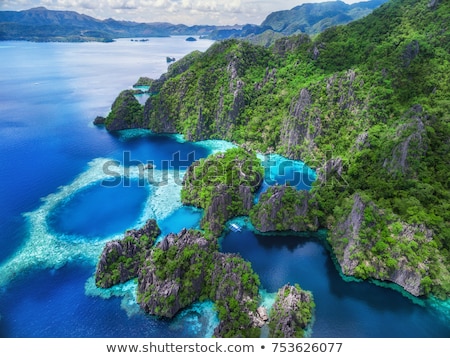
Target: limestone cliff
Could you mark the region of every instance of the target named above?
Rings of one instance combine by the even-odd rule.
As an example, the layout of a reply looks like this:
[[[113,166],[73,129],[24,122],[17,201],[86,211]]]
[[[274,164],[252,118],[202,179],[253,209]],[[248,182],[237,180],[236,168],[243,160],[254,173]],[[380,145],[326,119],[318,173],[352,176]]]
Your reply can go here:
[[[215,337],[243,337],[257,334],[258,328],[253,318],[258,315],[257,310],[259,280],[257,275],[253,272],[249,264],[237,255],[219,253],[215,240],[205,238],[201,232],[190,230],[182,230],[178,235],[171,234],[165,237],[153,250],[139,270],[138,285],[138,301],[141,307],[148,313],[170,318],[174,316],[181,310],[197,300],[209,299],[214,301],[220,318],[220,324],[215,330]]]
[[[433,271],[437,270],[441,279],[449,276],[449,271],[441,260],[440,254],[433,240],[433,232],[422,224],[411,224],[400,221],[394,216],[387,215],[371,201],[356,194],[346,212],[331,231],[329,239],[336,257],[344,274],[364,279],[373,278],[396,283],[414,296],[419,296],[428,293],[433,282],[430,277]]]
[[[300,158],[318,165],[321,158],[328,154],[323,147],[323,137],[335,138],[336,135],[349,135],[348,126],[354,126],[353,130],[365,124],[361,116],[368,108],[368,97],[362,90],[364,81],[356,71],[351,69],[343,73],[335,74],[300,90],[297,95],[291,99],[288,114],[283,116],[280,127],[279,150],[289,158]],[[338,127],[338,133],[334,133],[337,123],[341,123]]]
[[[146,312],[164,317],[172,317],[183,308],[198,300],[203,290],[210,265],[209,259],[215,247],[213,241],[206,239],[198,232],[183,230],[178,235],[172,234],[165,237],[152,251],[140,268],[138,280],[138,301],[140,305]]]
[[[266,192],[262,194],[258,202],[251,211],[250,216],[252,223],[256,229],[262,232],[277,231],[285,231],[290,230],[299,232],[302,231],[316,231],[319,226],[318,218],[314,215],[314,211],[317,206],[311,194],[307,191],[297,191],[294,187],[286,186],[275,186],[270,188]]]
[[[284,285],[278,292],[275,302],[270,311],[269,330],[269,337],[276,338],[301,338],[305,336],[305,330],[312,322],[315,304],[311,292],[302,290],[298,285],[293,286],[289,285]]]
[[[95,275],[96,285],[103,288],[108,288],[116,284],[125,282],[133,278],[137,277],[140,266],[153,245],[156,238],[160,233],[160,229],[157,225],[155,220],[149,219],[141,229],[135,230],[128,230],[125,234],[123,239],[111,241],[106,244],[103,250],[98,263]]]
[[[343,267],[343,271],[361,278],[376,278],[397,282],[414,294],[431,293],[445,299],[450,295],[449,255],[450,247],[449,181],[448,170],[450,161],[449,92],[450,36],[448,30],[449,3],[444,1],[418,0],[391,0],[372,14],[347,26],[333,27],[309,40],[301,35],[280,41],[268,49],[233,40],[217,42],[203,54],[199,54],[161,78],[147,104],[140,126],[159,132],[177,132],[192,140],[207,139],[227,139],[264,153],[274,152],[303,161],[311,167],[318,168],[318,179],[312,191],[317,204],[317,215],[321,226],[331,230],[330,243]],[[226,188],[227,182],[221,175],[195,186],[185,185],[184,203],[205,208],[204,230],[210,225],[216,235],[228,217],[243,212],[249,197],[240,185]],[[410,240],[401,231],[414,232]],[[364,217],[355,215],[358,208],[364,211]],[[360,230],[349,228],[351,224],[360,225]]]
[[[427,149],[429,145],[425,127],[428,117],[423,111],[421,105],[415,105],[405,115],[406,122],[404,122],[396,128],[395,135],[392,142],[393,143],[392,156],[385,159],[383,166],[389,170],[392,175],[403,175],[412,178],[416,177],[422,160],[426,155]]]
[[[250,99],[244,89],[249,86],[245,75],[250,66],[256,65],[261,66],[266,64],[260,54],[267,54],[268,50],[258,48],[245,43],[232,40],[216,43],[203,54],[197,53],[189,55],[187,59],[181,60],[181,64],[176,63],[156,83],[154,95],[149,98],[145,106],[143,122],[154,132],[176,132],[184,134],[188,140],[199,140],[213,138],[227,139],[231,140],[235,134],[234,132],[241,121],[240,117]]]
[[[127,129],[138,128],[145,126],[143,122],[143,108],[137,99],[135,98],[133,90],[124,90],[119,95],[114,102],[108,115],[104,121],[107,130],[111,131],[115,131]]]
[[[201,226],[206,229],[214,235],[219,235],[224,228],[225,222],[233,217],[241,215],[247,215],[253,204],[253,194],[260,186],[263,174],[263,169],[261,164],[254,153],[249,152],[242,148],[230,149],[225,153],[220,153],[194,163],[189,167],[183,180],[182,201],[185,205],[191,205],[205,209],[205,213],[202,219]]]
[[[224,223],[233,217],[247,214],[253,205],[253,191],[250,186],[242,185],[235,187],[219,184],[214,189],[214,193],[209,206],[205,209],[205,213],[201,223],[202,227],[208,227],[214,235],[218,235],[222,232]]]

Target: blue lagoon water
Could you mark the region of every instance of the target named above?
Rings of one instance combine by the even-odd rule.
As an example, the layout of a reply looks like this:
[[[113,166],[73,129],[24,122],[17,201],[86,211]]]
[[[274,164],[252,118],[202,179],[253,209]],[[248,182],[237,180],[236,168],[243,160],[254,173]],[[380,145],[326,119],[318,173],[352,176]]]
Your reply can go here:
[[[96,289],[93,279],[96,262],[106,241],[120,237],[126,229],[139,227],[149,218],[156,218],[164,234],[178,231],[185,227],[198,227],[202,211],[180,205],[181,180],[187,165],[215,150],[233,146],[229,143],[214,141],[190,143],[177,136],[154,135],[144,130],[125,131],[114,135],[91,124],[96,115],[106,115],[117,94],[134,84],[141,75],[157,79],[167,69],[166,56],[179,58],[193,50],[206,50],[212,41],[185,42],[184,37],[136,42],[122,40],[106,44],[3,42],[0,46],[0,228],[0,337],[210,337],[217,319],[210,302],[194,305],[169,321],[143,314],[134,300],[136,284],[132,281],[107,290]],[[367,283],[345,282],[339,275],[321,241],[314,237],[259,236],[248,230],[238,233],[228,233],[221,242],[223,251],[240,253],[251,262],[267,292],[274,292],[286,282],[297,283],[314,293],[317,305],[316,321],[312,334],[316,337],[450,337],[450,323],[439,318],[431,308],[416,304],[398,292]],[[266,186],[276,182],[296,182],[299,188],[309,187],[315,175],[298,162],[282,174],[269,168]],[[151,171],[144,171],[141,166],[150,162],[157,166]],[[295,169],[307,173],[307,179],[299,181]],[[177,170],[163,170],[177,165]]]

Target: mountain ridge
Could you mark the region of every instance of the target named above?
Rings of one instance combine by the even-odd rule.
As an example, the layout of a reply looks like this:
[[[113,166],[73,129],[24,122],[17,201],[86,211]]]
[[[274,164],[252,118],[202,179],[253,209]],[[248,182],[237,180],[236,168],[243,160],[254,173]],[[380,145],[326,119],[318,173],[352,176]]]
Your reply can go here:
[[[110,18],[102,20],[72,11],[49,10],[42,6],[20,11],[0,11],[0,40],[62,41],[111,41],[116,38],[139,37],[164,37],[178,35],[196,35],[215,40],[220,40],[228,38],[243,38],[253,42],[261,41],[261,35],[267,44],[272,43],[275,38],[299,31],[299,26],[294,24],[290,26],[292,31],[279,31],[269,24],[268,18],[275,13],[269,14],[261,25],[250,25],[252,24],[223,26],[205,25],[197,25],[189,26],[182,24],[174,24],[167,22],[158,22],[142,23],[130,21],[121,21]],[[304,13],[301,21],[310,24],[302,29],[311,34],[310,27],[316,32],[328,27],[347,22],[371,12],[368,10],[387,0],[373,0],[355,4],[350,7],[340,1],[333,1],[325,3],[318,3],[304,4],[282,13],[288,14],[284,22],[292,22],[297,15],[290,15],[293,10],[306,7],[310,9],[309,13],[315,12],[314,19],[322,24],[320,26],[312,23]],[[364,9],[359,15],[349,17],[340,12],[341,7],[347,11],[351,8]],[[325,13],[320,11],[325,5],[334,9]]]
[[[273,12],[267,16],[265,20],[261,23],[262,27],[267,26],[271,27],[274,31],[280,32],[286,35],[291,35],[299,31],[303,33],[316,34],[333,25],[344,24],[367,15],[388,0],[371,0],[352,4],[347,4],[342,1],[328,1],[315,4],[311,3],[306,3],[295,7],[290,10],[285,10]]]

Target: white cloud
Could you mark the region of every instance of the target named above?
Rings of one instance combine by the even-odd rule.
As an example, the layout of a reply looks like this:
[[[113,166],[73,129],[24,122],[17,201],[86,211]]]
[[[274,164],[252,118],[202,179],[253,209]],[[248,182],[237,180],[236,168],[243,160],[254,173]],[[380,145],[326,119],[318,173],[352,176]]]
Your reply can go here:
[[[137,9],[138,7],[139,0],[107,0],[107,4],[110,8],[115,9],[128,10]]]
[[[0,10],[23,10],[38,6],[43,6],[55,10],[68,10],[80,12],[98,18],[103,19],[111,17],[120,20],[127,20],[145,22],[154,22],[165,21],[175,23],[183,23],[187,25],[200,24],[208,24],[227,25],[251,23],[260,24],[270,12],[281,10],[287,10],[303,3],[320,2],[327,0],[288,0],[276,2],[272,0],[94,0],[0,0]],[[360,0],[344,0],[348,3],[358,2]]]

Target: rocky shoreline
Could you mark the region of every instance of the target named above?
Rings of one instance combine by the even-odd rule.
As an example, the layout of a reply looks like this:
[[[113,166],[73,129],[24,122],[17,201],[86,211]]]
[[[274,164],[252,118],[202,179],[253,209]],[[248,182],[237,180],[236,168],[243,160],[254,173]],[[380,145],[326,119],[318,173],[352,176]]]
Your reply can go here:
[[[262,168],[254,155],[241,148],[235,148],[190,165],[183,183],[182,199],[185,204],[195,205],[206,210],[201,224],[202,231],[184,229],[178,233],[172,233],[164,237],[155,245],[155,241],[160,232],[155,220],[149,220],[142,229],[126,231],[123,239],[111,241],[106,244],[99,260],[95,277],[97,286],[105,288],[134,279],[138,281],[137,301],[142,309],[149,314],[167,318],[172,318],[185,308],[197,301],[211,300],[215,305],[220,322],[214,331],[214,337],[259,337],[263,326],[268,324],[274,327],[271,331],[274,336],[302,336],[302,331],[312,320],[314,306],[312,296],[303,292],[299,287],[290,286],[293,305],[288,305],[281,303],[275,312],[273,319],[265,307],[260,306],[260,281],[250,264],[238,255],[219,252],[218,238],[223,231],[227,220],[239,215],[247,215],[254,205],[253,194],[261,183]],[[298,322],[301,315],[305,324],[297,327],[293,322]],[[305,316],[305,307],[308,307],[309,314]]]
[[[172,318],[185,308],[197,301],[210,300],[214,302],[220,322],[214,331],[214,337],[260,337],[261,328],[268,323],[274,326],[273,333],[277,338],[282,334],[299,335],[291,320],[285,317],[292,317],[296,322],[299,315],[304,315],[304,303],[311,309],[309,319],[305,320],[309,325],[313,313],[312,296],[305,294],[298,288],[291,288],[295,303],[291,305],[280,304],[273,319],[265,307],[259,306],[260,298],[259,294],[260,284],[258,276],[252,269],[250,264],[238,255],[219,252],[217,239],[206,238],[201,231],[183,229],[180,233],[167,235],[157,245],[150,247],[156,234],[159,232],[154,220],[149,220],[144,228],[127,232],[122,240],[116,240],[106,244],[97,266],[96,277],[96,285],[104,288],[133,279],[138,280],[137,301],[142,309],[149,314],[167,318]]]

